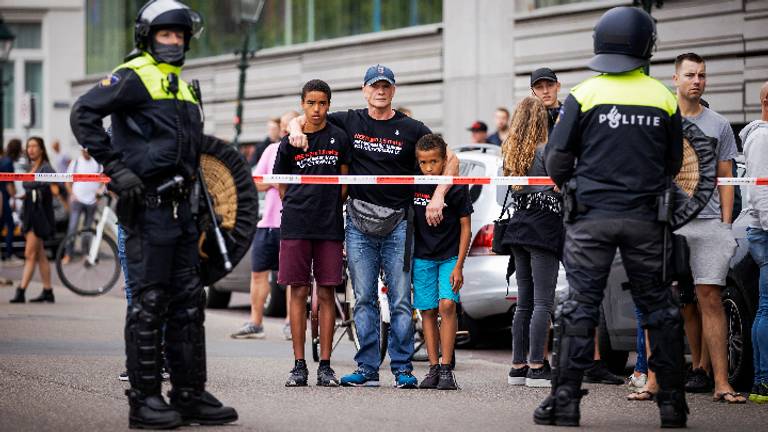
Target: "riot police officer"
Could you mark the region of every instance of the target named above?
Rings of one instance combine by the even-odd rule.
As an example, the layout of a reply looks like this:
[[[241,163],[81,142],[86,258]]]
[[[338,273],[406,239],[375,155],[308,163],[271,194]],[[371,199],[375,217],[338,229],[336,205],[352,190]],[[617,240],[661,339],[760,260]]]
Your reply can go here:
[[[138,279],[132,304],[127,312],[125,330],[126,362],[131,388],[126,391],[130,406],[129,425],[133,428],[172,428],[188,423],[221,424],[237,421],[237,411],[223,405],[206,390],[206,360],[204,326],[204,294],[201,283],[197,243],[198,231],[189,195],[198,170],[203,126],[198,92],[179,77],[191,39],[201,31],[201,16],[177,0],[151,0],[139,11],[135,26],[135,49],[113,73],[81,97],[73,107],[70,122],[76,138],[103,167],[111,180],[109,186],[119,196],[117,214],[127,233],[126,244],[129,272]],[[172,385],[169,406],[161,394],[161,341],[163,332]],[[111,142],[102,126],[102,118],[110,114],[113,136]]]
[[[683,389],[683,339],[680,313],[663,274],[666,249],[664,243],[666,225],[662,214],[666,208],[661,199],[682,164],[682,137],[681,118],[674,95],[661,83],[645,74],[655,43],[656,32],[654,20],[642,10],[629,7],[618,7],[605,12],[594,28],[594,56],[589,63],[589,68],[602,73],[574,87],[561,109],[559,119],[547,147],[546,168],[557,185],[565,188],[567,209],[564,263],[570,288],[569,297],[557,310],[555,329],[556,344],[551,395],[533,412],[536,424],[578,426],[580,419],[579,403],[586,391],[581,389],[583,372],[593,364],[594,336],[607,278],[618,246],[629,280],[629,289],[644,318],[642,325],[649,333],[651,347],[650,366],[657,373],[660,389],[657,397],[662,427],[685,427],[688,412]]]

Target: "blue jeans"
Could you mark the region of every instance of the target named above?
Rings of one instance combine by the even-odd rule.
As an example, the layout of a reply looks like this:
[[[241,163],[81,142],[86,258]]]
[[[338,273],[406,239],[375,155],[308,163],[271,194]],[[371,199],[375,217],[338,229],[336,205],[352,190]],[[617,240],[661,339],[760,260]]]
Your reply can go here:
[[[125,294],[128,306],[131,307],[132,297],[132,290],[134,282],[129,276],[125,242],[126,238],[126,234],[122,226],[118,224],[118,239],[117,243],[118,251],[118,256],[124,277],[125,287]]]
[[[646,354],[646,347],[644,330],[641,325],[643,321],[643,314],[635,305],[635,312],[637,320],[636,348],[637,354],[636,364],[633,371],[641,372],[647,374],[648,372],[648,368]]]
[[[348,217],[346,225],[346,245],[350,274],[356,299],[354,317],[360,348],[355,357],[359,369],[369,373],[378,372],[380,365],[380,350],[379,345],[380,335],[378,297],[378,279],[380,268],[384,271],[390,311],[390,335],[387,348],[391,360],[390,365],[393,373],[408,371],[412,371],[411,358],[414,346],[414,330],[412,318],[411,291],[411,274],[403,271],[405,255],[406,232],[407,222],[403,221],[386,237],[369,236],[358,230]]]
[[[751,331],[753,350],[754,378],[754,382],[768,383],[768,231],[755,228],[748,228],[747,233],[747,238],[749,242],[750,253],[758,266],[760,271],[759,280],[759,302],[758,307]]]

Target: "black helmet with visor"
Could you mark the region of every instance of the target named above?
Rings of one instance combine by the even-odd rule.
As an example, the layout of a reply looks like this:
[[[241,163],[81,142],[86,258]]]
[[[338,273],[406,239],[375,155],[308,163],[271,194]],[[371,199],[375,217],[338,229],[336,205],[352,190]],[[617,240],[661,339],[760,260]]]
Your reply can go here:
[[[202,18],[199,13],[191,9],[186,5],[176,0],[151,0],[141,8],[136,18],[134,40],[135,47],[140,50],[151,50],[153,34],[159,29],[179,28],[184,31],[185,51],[189,50],[191,37],[198,38],[203,31]]]
[[[656,26],[652,17],[643,10],[632,7],[615,7],[604,13],[597,23],[594,29],[594,51],[595,55],[588,63],[589,68],[598,72],[613,73],[620,73],[630,71],[646,65],[652,56],[656,41]]]

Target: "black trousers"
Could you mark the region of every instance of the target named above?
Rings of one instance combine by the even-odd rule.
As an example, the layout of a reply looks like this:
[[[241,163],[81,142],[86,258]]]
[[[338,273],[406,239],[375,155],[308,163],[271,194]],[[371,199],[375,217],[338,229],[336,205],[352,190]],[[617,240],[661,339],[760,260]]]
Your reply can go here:
[[[656,222],[627,219],[581,219],[566,225],[566,235],[564,251],[564,264],[570,289],[569,297],[558,310],[557,319],[561,328],[558,357],[556,362],[557,374],[563,380],[580,384],[584,371],[593,364],[594,346],[594,331],[599,319],[599,308],[602,303],[606,282],[618,247],[628,277],[634,302],[643,315],[642,327],[648,330],[651,349],[649,367],[656,372],[661,390],[683,390],[683,328],[678,304],[667,284],[662,279],[664,226]]]
[[[128,310],[125,328],[126,364],[132,388],[147,394],[159,394],[161,386],[162,349],[161,344],[163,331],[165,335],[165,355],[170,367],[172,387],[203,390],[206,379],[206,362],[204,328],[204,293],[199,275],[198,234],[196,223],[191,215],[189,203],[179,203],[175,211],[170,201],[157,208],[145,208],[139,216],[137,225],[126,229],[126,250],[129,273],[137,280],[132,303]]]

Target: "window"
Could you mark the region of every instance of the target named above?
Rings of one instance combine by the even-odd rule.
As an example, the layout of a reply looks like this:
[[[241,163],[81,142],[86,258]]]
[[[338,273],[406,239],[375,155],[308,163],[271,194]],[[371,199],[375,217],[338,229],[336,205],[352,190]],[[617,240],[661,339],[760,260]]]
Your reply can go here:
[[[42,127],[42,115],[43,97],[42,62],[25,62],[25,76],[24,85],[25,93],[28,92],[32,94],[35,106],[34,115],[34,124],[32,127],[37,129]]]
[[[2,102],[3,118],[3,127],[7,129],[14,129],[14,120],[15,116],[14,107],[14,61],[8,61],[3,66],[2,81],[4,98]]]
[[[253,32],[250,48],[268,48],[438,22],[442,21],[442,0],[266,0],[261,16]],[[107,72],[120,63],[122,59],[133,47],[133,28],[135,17],[145,0],[86,0],[86,73]],[[244,26],[241,22],[241,0],[187,0],[186,4],[203,16],[205,30],[200,39],[193,42],[188,58],[196,58],[233,53],[242,46]]]
[[[14,45],[14,49],[42,49],[41,40],[41,23],[8,23],[7,26],[15,37]]]
[[[536,9],[567,4],[583,2],[593,0],[517,0],[517,11],[523,12],[524,11],[531,11]]]

